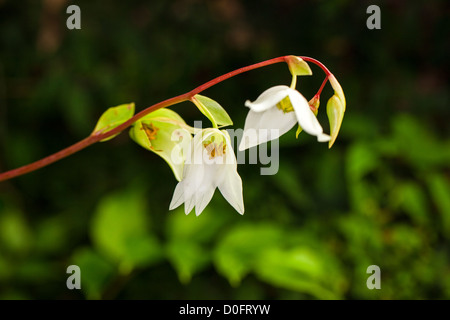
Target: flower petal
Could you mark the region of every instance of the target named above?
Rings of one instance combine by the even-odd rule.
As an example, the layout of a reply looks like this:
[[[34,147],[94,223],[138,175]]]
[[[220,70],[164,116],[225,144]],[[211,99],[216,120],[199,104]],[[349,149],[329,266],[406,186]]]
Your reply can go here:
[[[216,187],[212,185],[208,185],[210,186],[205,186],[200,189],[196,195],[196,201],[195,210],[196,216],[199,216],[204,209],[211,200],[215,191]]]
[[[184,188],[183,181],[182,181],[178,183],[175,189],[171,202],[169,206],[169,210],[172,210],[176,208],[181,205],[185,201],[184,194]]]
[[[289,94],[290,87],[283,85],[275,86],[270,88],[265,91],[253,102],[250,102],[248,99],[245,103],[245,105],[255,112],[261,112],[266,110],[274,106]]]
[[[310,108],[308,102],[298,91],[291,89],[289,95],[289,96],[297,118],[297,121],[304,131],[311,135],[317,136],[318,142],[327,142],[332,138],[328,135],[323,133],[323,129],[316,117]]]
[[[246,149],[278,138],[292,128],[297,122],[297,118],[295,112],[284,112],[277,107],[273,107],[263,112],[255,112],[250,110],[247,116],[245,123],[243,136],[238,150],[242,151]]]
[[[176,188],[174,193],[173,202],[169,208],[175,208],[184,201],[185,204],[185,213],[188,214],[192,211],[196,203],[196,192],[203,184],[204,176],[204,168],[201,159],[197,159],[202,156],[202,152],[201,135],[196,135],[192,140],[187,152],[186,160],[183,172],[183,179]],[[183,199],[181,203],[179,198],[182,194]]]
[[[231,141],[228,132],[224,131],[224,135],[226,139],[227,144],[230,148],[227,149],[226,156],[226,164],[222,165],[217,173],[216,178],[216,183],[220,191],[224,197],[233,207],[237,211],[242,215],[244,213],[243,192],[242,181],[237,171],[237,164],[236,157],[234,151],[231,147]]]
[[[226,171],[222,178],[220,184],[217,186],[224,197],[233,207],[236,211],[242,215],[244,214],[243,191],[242,185],[242,181],[239,175],[236,170],[234,170],[230,167],[223,170]]]
[[[242,181],[237,172],[237,164],[236,157],[232,148],[230,136],[226,130],[206,129],[204,135],[200,134],[195,136],[191,143],[185,165],[182,180],[175,189],[173,198],[170,205],[170,209],[174,209],[184,202],[185,206],[185,213],[189,214],[194,207],[197,217],[204,209],[211,200],[215,190],[218,185],[226,200],[242,215],[244,210],[242,191]],[[210,135],[220,133],[225,139],[224,143],[228,146],[223,156],[222,161],[204,162],[206,161],[196,162],[207,152],[204,152],[203,142],[212,136]]]

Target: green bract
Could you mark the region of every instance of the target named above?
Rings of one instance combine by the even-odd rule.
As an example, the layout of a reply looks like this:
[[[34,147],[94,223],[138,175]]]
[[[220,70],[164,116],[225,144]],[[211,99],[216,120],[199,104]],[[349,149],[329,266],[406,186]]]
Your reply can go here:
[[[295,56],[289,56],[286,60],[287,63],[290,71],[293,76],[306,75],[312,75],[312,72],[309,66],[304,60],[299,57]]]
[[[103,134],[117,127],[125,122],[131,118],[134,114],[135,106],[133,102],[128,104],[123,104],[115,107],[111,107],[103,113],[99,119],[95,128],[91,135],[98,134]],[[118,135],[119,133],[116,134],[100,141],[106,141],[111,139]]]
[[[205,96],[197,94],[191,99],[198,108],[212,123],[214,127],[223,126],[228,126],[233,124],[231,119],[225,110],[220,104],[213,100]]]
[[[187,126],[183,119],[175,112],[169,109],[164,108],[153,112],[146,116],[135,122],[130,130],[130,137],[137,143],[146,149],[151,151],[162,157],[169,164],[178,182],[182,179],[185,156],[183,150],[191,141],[191,135],[189,131],[191,128]]]

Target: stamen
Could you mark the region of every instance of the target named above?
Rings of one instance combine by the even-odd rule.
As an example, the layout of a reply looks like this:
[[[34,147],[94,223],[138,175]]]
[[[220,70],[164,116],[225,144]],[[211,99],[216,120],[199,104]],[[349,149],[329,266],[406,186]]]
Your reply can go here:
[[[276,104],[277,108],[281,110],[285,113],[286,113],[294,111],[292,104],[289,98],[289,96],[286,96],[285,98],[280,101],[280,102]]]
[[[226,143],[225,145],[222,141],[218,146],[216,143],[212,142],[208,142],[204,144],[204,148],[205,148],[209,155],[210,159],[212,159],[218,156],[223,156],[226,152]]]
[[[149,140],[155,140],[157,135],[157,133],[159,130],[159,128],[155,127],[154,127],[152,123],[146,124],[147,123],[142,123],[142,126],[141,130],[144,130]]]

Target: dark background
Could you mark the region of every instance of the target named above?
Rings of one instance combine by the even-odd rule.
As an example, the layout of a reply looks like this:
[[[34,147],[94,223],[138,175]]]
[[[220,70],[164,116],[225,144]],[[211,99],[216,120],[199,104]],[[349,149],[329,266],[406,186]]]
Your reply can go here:
[[[42,158],[88,136],[100,115],[109,107],[135,101],[137,111],[191,89],[222,74],[253,63],[288,54],[311,56],[323,62],[336,75],[347,97],[347,109],[339,138],[331,150],[303,132],[296,141],[294,129],[280,139],[280,171],[274,176],[259,176],[260,165],[238,165],[244,188],[245,216],[239,216],[218,192],[200,217],[185,216],[182,208],[169,213],[168,208],[176,182],[166,162],[132,142],[126,132],[109,142],[99,143],[46,168],[0,184],[0,299],[450,299],[450,164],[448,62],[450,11],[447,1],[245,1],[232,0],[122,1],[4,1],[0,2],[0,171],[6,171]],[[234,121],[234,128],[243,128],[247,109],[243,104],[271,86],[291,83],[287,66],[278,63],[231,79],[203,92],[224,106]],[[297,87],[309,99],[324,80],[322,71],[312,64],[313,76],[300,78]],[[72,3],[81,6],[81,30],[67,30],[65,9]],[[66,267],[72,264],[80,265],[82,290],[68,290]],[[185,103],[172,107],[190,124],[204,117],[192,104]],[[368,30],[366,8],[373,3],[381,7],[381,30]],[[366,267],[377,264],[381,270],[381,290],[368,290]],[[325,107],[333,92],[328,84],[322,95],[318,118],[329,133]]]

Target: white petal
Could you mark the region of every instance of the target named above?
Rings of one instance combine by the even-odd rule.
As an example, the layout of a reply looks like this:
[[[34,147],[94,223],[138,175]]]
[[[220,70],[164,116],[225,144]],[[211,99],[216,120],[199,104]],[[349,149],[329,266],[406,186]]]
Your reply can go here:
[[[198,217],[204,209],[211,200],[213,196],[216,187],[211,185],[207,187],[206,186],[197,192],[196,199],[195,212]]]
[[[169,210],[172,210],[176,208],[182,204],[185,201],[184,196],[184,188],[183,181],[182,181],[177,184],[169,207]]]
[[[323,133],[317,136],[318,143],[319,142],[327,142],[331,140],[331,136],[330,136],[326,134]]]
[[[185,214],[187,215],[191,212],[195,205],[195,201],[194,197],[190,197],[192,198],[188,198],[185,203]]]
[[[191,149],[191,154],[189,155],[190,163],[185,163],[183,177],[183,187],[185,207],[185,213],[188,214],[191,212],[195,205],[196,196],[195,193],[200,187],[203,183],[204,175],[204,168],[202,162],[198,163],[198,154],[201,158],[201,154],[202,150],[196,150],[194,146]],[[192,144],[194,145],[194,139]]]
[[[288,95],[291,89],[287,86],[281,85],[279,86],[271,87],[262,93],[254,102],[246,101],[245,105],[255,112],[261,112],[266,110],[274,106]]]
[[[246,149],[278,138],[292,128],[297,122],[296,114],[293,112],[284,112],[277,107],[273,107],[263,112],[258,113],[251,110],[248,113],[244,127],[244,133],[239,148],[240,152]]]
[[[242,185],[242,181],[237,171],[237,164],[236,157],[234,151],[231,147],[231,142],[228,133],[226,133],[225,136],[228,146],[226,154],[226,161],[224,165],[218,166],[216,173],[215,179],[215,183],[224,197],[241,215],[244,214],[243,191]]]
[[[224,170],[226,171],[222,178],[221,183],[217,186],[224,197],[233,207],[236,211],[242,215],[244,212],[243,194],[242,181],[239,175],[236,170]]]
[[[236,156],[232,147],[231,139],[228,132],[226,130],[222,130],[222,134],[223,134],[226,140],[226,144],[227,146],[225,154],[225,161],[224,163],[233,168],[233,170],[237,171],[237,161]]]
[[[305,132],[311,135],[317,136],[318,142],[325,142],[330,140],[329,136],[323,133],[323,129],[316,117],[310,108],[308,102],[298,91],[291,89],[289,96],[297,118],[299,124]]]
[[[239,149],[241,151],[252,147],[258,145],[258,136],[257,132],[260,127],[259,123],[263,113],[258,113],[250,110],[246,117],[243,134],[242,138],[240,142]]]

